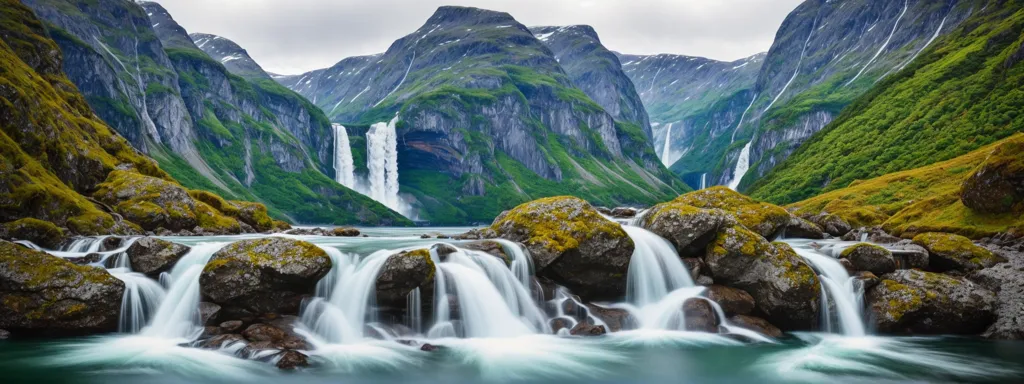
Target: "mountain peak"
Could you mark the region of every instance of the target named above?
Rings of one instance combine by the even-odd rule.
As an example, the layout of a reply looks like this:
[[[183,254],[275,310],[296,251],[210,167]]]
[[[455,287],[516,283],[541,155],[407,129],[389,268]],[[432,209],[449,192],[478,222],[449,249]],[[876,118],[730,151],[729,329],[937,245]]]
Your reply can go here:
[[[437,25],[444,24],[462,24],[466,25],[489,24],[493,24],[506,22],[511,23],[518,23],[510,14],[503,12],[495,11],[472,7],[458,6],[441,6],[435,12],[427,21],[428,25],[433,24]]]
[[[222,64],[232,73],[247,78],[271,78],[251,57],[246,50],[231,40],[217,35],[205,33],[192,33],[189,36],[195,43],[198,48],[202,50],[213,59],[218,61]]]
[[[529,27],[530,31],[542,41],[554,34],[571,34],[580,35],[594,40],[600,43],[600,39],[595,29],[589,25],[570,25],[568,26],[541,26]]]

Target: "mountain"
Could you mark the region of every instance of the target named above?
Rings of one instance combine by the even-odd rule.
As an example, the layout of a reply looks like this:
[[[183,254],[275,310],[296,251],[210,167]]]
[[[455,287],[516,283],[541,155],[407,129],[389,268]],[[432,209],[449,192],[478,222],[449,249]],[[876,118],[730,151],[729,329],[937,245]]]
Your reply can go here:
[[[1024,94],[1021,87],[1024,82],[1024,36],[1024,11],[1019,0],[999,2],[979,2],[969,19],[936,40],[912,62],[903,69],[884,79],[873,89],[844,110],[828,127],[811,138],[788,159],[751,187],[752,195],[776,202],[792,202],[809,198],[820,193],[837,190],[870,178],[950,159],[1021,131],[1024,126]]]
[[[537,197],[570,193],[604,205],[636,204],[646,205],[678,194],[687,188],[660,164],[641,125],[617,120],[575,85],[549,48],[525,27],[506,13],[463,7],[441,7],[415,32],[394,42],[384,54],[344,59],[333,67],[277,80],[313,101],[334,121],[342,123],[359,138],[370,124],[394,120],[398,145],[398,176],[404,197],[419,207],[423,218],[435,223],[487,222],[503,210]],[[365,157],[366,150],[357,139],[350,148],[354,159]]]
[[[638,87],[643,103],[655,124],[654,144],[664,164],[680,175],[694,187],[700,187],[700,174],[714,168],[720,157],[733,142],[732,134],[741,116],[754,98],[753,88],[766,55],[762,53],[732,62],[724,62],[698,57],[665,54],[645,56],[619,54],[625,72]]]
[[[649,138],[651,135],[650,122],[643,104],[632,81],[624,72],[618,57],[601,44],[598,34],[592,27],[584,25],[562,27],[548,26],[530,28],[531,32],[550,49],[574,85],[583,92],[617,120],[640,126]]]
[[[267,230],[279,225],[272,222],[261,205],[241,202],[228,202],[208,192],[185,190],[153,161],[134,149],[94,114],[86,100],[61,70],[67,65],[57,44],[50,38],[44,25],[28,8],[14,0],[1,0],[0,10],[0,70],[4,75],[0,83],[0,104],[4,105],[0,118],[0,221],[0,238],[29,240],[53,249],[68,235],[140,234],[144,231],[200,229],[220,234]],[[164,198],[175,200],[165,204]]]
[[[247,79],[271,79],[271,76],[254,60],[249,55],[247,51],[231,40],[216,35],[201,33],[194,33],[188,35],[198,48],[202,50],[213,59],[224,65],[229,72]]]
[[[380,204],[335,183],[324,173],[333,174],[332,127],[321,111],[303,98],[266,78],[245,79],[233,74],[198,48],[180,25],[159,4],[118,0],[93,3],[64,0],[28,0],[24,2],[44,21],[66,59],[63,70],[84,95],[97,115],[144,153],[156,159],[167,172],[188,187],[215,191],[230,198],[263,202],[275,217],[304,222],[344,224],[392,224],[409,222]]]

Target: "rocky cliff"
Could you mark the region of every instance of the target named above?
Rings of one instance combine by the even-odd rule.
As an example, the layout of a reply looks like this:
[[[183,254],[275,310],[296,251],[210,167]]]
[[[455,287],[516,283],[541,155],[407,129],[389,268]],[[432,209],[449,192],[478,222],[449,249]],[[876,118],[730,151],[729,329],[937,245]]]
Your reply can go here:
[[[220,36],[203,33],[194,33],[189,36],[198,48],[201,49],[212,58],[220,63],[233,74],[250,79],[270,79],[270,75],[253,59],[249,55],[247,51],[233,41]]]

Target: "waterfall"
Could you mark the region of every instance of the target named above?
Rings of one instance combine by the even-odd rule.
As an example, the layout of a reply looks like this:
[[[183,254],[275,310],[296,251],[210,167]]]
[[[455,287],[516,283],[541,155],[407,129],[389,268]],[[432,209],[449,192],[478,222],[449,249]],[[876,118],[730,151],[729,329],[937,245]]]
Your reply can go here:
[[[158,307],[164,300],[166,293],[160,284],[144,275],[125,268],[116,268],[108,270],[112,276],[124,282],[125,288],[122,300],[118,331],[124,333],[137,333],[150,321],[154,319]]]
[[[858,281],[852,278],[835,257],[824,254],[810,247],[809,242],[804,240],[785,241],[803,258],[808,262],[819,275],[823,293],[822,303],[824,325],[826,329],[839,327],[845,336],[862,336],[866,335],[862,311],[860,304],[863,293]],[[838,324],[831,324],[831,315],[828,307],[824,305],[830,301],[835,306]]]
[[[367,144],[367,156],[370,186],[370,197],[396,211],[402,212],[398,195],[399,185],[397,154],[397,143],[396,128],[397,116],[388,123],[377,123],[372,125],[366,136]]]
[[[215,253],[228,244],[227,242],[199,243],[192,247],[190,251],[177,262],[170,272],[164,272],[161,276],[161,281],[168,289],[167,293],[157,310],[150,325],[142,329],[142,334],[147,336],[174,339],[183,339],[192,340],[199,336],[202,330],[199,321],[198,307],[200,300],[200,289],[199,278],[206,264]]]
[[[671,166],[671,137],[672,127],[673,123],[668,123],[666,129],[666,133],[664,146],[662,154],[662,160],[663,164],[667,167]]]
[[[364,258],[356,254],[344,253],[333,247],[321,246],[332,260],[332,269],[318,284],[316,289],[317,297],[305,305],[300,316],[302,322],[327,343],[340,344],[356,342],[363,339],[365,326],[370,322],[367,318],[375,298],[375,283],[380,270],[390,255],[398,252],[389,250],[379,250]]]
[[[334,166],[336,172],[335,179],[338,183],[351,189],[355,188],[354,164],[349,139],[346,128],[342,125],[338,124],[331,124],[334,131],[334,145],[335,149]]]
[[[700,189],[702,190],[707,188],[707,173],[702,173],[701,178],[700,185]]]
[[[738,187],[742,179],[749,169],[750,165],[750,156],[751,146],[753,142],[753,139],[744,146],[737,160],[736,166],[733,173],[733,177],[728,187],[733,190],[737,190]]]
[[[672,244],[666,240],[642,228],[629,226],[622,227],[633,240],[635,247],[629,266],[627,278],[627,302],[639,306],[644,306],[657,302],[676,289],[694,286],[693,282],[689,272],[682,263]]]

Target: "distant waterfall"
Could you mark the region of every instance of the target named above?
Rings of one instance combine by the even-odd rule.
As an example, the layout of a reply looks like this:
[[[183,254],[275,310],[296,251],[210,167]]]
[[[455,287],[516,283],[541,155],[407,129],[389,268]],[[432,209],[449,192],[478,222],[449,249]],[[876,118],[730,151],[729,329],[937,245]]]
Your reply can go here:
[[[662,161],[665,166],[671,166],[671,142],[672,122],[667,124],[664,146],[662,154]]]
[[[354,164],[349,139],[346,128],[339,124],[332,124],[334,135],[334,144],[335,148],[334,167],[336,172],[335,179],[338,183],[351,189],[355,188]]]
[[[396,211],[401,212],[398,194],[399,188],[397,153],[396,117],[386,124],[382,122],[372,125],[366,136],[370,191],[370,197]]]
[[[733,177],[729,184],[729,188],[733,190],[737,189],[742,179],[749,169],[750,165],[750,153],[753,140],[752,140],[745,145],[740,154],[733,174]]]
[[[707,188],[707,173],[702,173],[700,183],[700,189],[702,190]]]

